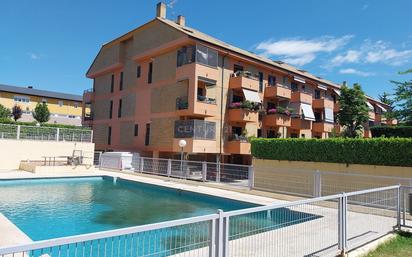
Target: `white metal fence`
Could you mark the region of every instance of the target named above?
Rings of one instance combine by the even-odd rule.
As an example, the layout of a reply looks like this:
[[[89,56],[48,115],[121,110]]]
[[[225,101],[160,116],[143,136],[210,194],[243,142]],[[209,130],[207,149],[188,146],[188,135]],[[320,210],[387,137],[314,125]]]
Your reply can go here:
[[[359,246],[385,235],[401,225],[400,185],[321,197],[292,202],[257,207],[227,212],[219,211],[215,214],[140,226],[36,242],[16,246],[0,248],[0,256],[56,256],[60,257],[77,256],[103,257],[173,256],[244,257],[283,256],[335,256],[341,253],[345,253]]]
[[[135,172],[145,173],[178,178],[212,182],[224,183],[237,186],[248,187],[253,187],[253,171],[252,166],[222,163],[203,162],[197,161],[181,160],[156,158],[140,157],[135,157],[132,162],[132,166]]]
[[[43,127],[20,125],[8,124],[0,124],[0,139],[6,139],[29,140],[58,141],[64,141],[87,142],[92,142],[92,130],[69,128],[65,128]]]
[[[412,178],[408,178],[391,176],[380,176],[352,173],[345,173],[304,169],[284,168],[273,166],[268,172],[264,171],[254,171],[254,188],[260,190],[310,197],[315,197],[331,195],[343,192],[349,192],[398,184],[405,186],[412,186]]]

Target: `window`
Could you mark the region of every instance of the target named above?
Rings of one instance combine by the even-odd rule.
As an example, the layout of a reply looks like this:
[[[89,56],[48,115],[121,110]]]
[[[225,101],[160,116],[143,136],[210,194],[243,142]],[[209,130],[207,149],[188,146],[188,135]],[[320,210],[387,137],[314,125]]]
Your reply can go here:
[[[153,64],[152,62],[149,63],[148,76],[148,83],[151,84],[152,82],[153,65]]]
[[[267,104],[267,108],[268,110],[271,109],[276,109],[276,104],[272,102],[268,102]]]
[[[298,138],[298,134],[296,133],[291,133],[290,137],[293,138]]]
[[[238,135],[239,137],[242,133],[242,129],[243,131],[242,127],[234,127],[236,126],[232,127],[232,134],[234,135]]]
[[[111,137],[112,129],[110,125],[108,128],[108,136],[107,141],[108,145],[111,145]]]
[[[113,102],[111,99],[110,103],[109,112],[109,119],[112,119],[113,106]]]
[[[241,72],[244,70],[243,66],[236,64],[234,64],[234,73]]]
[[[277,138],[279,137],[278,133],[274,130],[268,130],[267,133],[267,138]]]
[[[26,96],[14,96],[14,101],[17,102],[28,103],[30,102],[30,98]]]
[[[74,104],[74,108],[78,108],[79,107],[79,103],[75,102]]]
[[[120,75],[120,88],[119,86],[121,92],[122,89],[123,91],[123,72],[121,72]]]
[[[258,75],[259,73],[259,92],[263,92],[263,75],[264,77],[263,72],[259,72]]]
[[[47,99],[46,98],[42,98],[41,102],[43,103],[47,103]]]
[[[301,138],[305,138],[305,134],[301,134]]]
[[[283,76],[283,85],[285,85],[286,86],[288,82],[288,77],[287,76]]]
[[[60,100],[58,102],[59,107],[62,107],[64,103],[62,102],[64,101]]]
[[[138,136],[138,124],[135,124],[134,127],[134,135],[135,137]]]
[[[262,137],[262,129],[258,129],[257,132],[257,137],[260,138]]]
[[[146,125],[146,129],[145,140],[145,144],[146,146],[149,145],[150,141],[150,123],[149,123],[147,124]]]
[[[298,91],[298,85],[295,83],[291,83],[291,89],[293,92]]]
[[[315,99],[320,99],[321,98],[321,94],[320,90],[316,89],[315,92]]]
[[[195,62],[195,55],[196,51],[195,50],[195,46],[185,46],[183,47],[177,51],[177,67],[184,66],[182,65],[189,64]]]
[[[336,95],[332,95],[333,102],[336,103],[337,103],[337,99]]]
[[[276,84],[276,77],[272,75],[268,75],[268,85],[271,86],[275,86]]]
[[[142,66],[138,65],[136,71],[136,77],[139,78],[141,77],[141,67]]]
[[[119,99],[118,112],[118,117],[120,118],[122,115],[122,99]]]
[[[216,50],[214,50],[202,45],[197,45],[196,48],[196,62],[210,66],[215,67],[217,67],[218,63],[218,54]]]
[[[113,94],[114,88],[114,74],[112,74],[111,77],[111,87],[110,92],[112,92]]]

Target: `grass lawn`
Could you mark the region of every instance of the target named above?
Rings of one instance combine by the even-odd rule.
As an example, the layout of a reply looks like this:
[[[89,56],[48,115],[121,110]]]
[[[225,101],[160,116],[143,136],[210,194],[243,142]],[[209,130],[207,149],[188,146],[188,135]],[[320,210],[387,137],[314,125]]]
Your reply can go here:
[[[388,242],[381,245],[375,250],[368,254],[364,256],[366,257],[408,257],[412,256],[412,234],[403,232],[400,232],[396,237]]]

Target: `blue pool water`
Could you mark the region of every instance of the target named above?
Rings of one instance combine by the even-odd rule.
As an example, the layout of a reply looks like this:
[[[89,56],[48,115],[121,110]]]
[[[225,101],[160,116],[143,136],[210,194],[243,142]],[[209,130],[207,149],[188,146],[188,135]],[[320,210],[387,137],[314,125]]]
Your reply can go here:
[[[184,191],[119,179],[115,183],[111,177],[89,177],[87,178],[46,179],[15,180],[0,181],[0,212],[15,224],[33,240],[40,240],[94,232],[152,223],[214,213],[219,209],[226,211],[251,207],[255,205],[246,203]]]
[[[121,228],[214,213],[219,209],[226,211],[255,207],[253,204],[163,187],[108,177],[89,177],[83,178],[0,180],[0,212],[15,224],[33,240],[41,240]],[[176,227],[99,240],[83,243],[30,251],[29,256],[37,257],[47,253],[51,256],[67,257],[72,256],[86,256],[95,257],[104,252],[106,256],[130,257],[145,256],[167,256],[190,250],[207,246],[210,233],[210,223],[203,222],[192,225],[184,225]],[[231,217],[229,224],[229,239],[232,240],[319,218],[315,215],[282,208],[276,210]]]

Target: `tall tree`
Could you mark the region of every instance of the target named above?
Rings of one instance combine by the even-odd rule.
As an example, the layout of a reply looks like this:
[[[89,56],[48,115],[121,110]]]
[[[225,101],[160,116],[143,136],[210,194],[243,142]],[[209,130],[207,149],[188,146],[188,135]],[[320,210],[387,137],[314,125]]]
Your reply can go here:
[[[42,123],[46,122],[49,120],[50,114],[48,107],[46,103],[38,103],[36,106],[34,111],[32,115],[33,115],[33,117],[37,122]]]
[[[360,136],[361,132],[363,128],[363,124],[368,121],[368,107],[366,103],[367,101],[366,97],[359,84],[354,84],[352,89],[346,86],[342,86],[341,90],[341,94],[339,98],[340,110],[337,116],[338,121],[340,125],[344,127],[343,135],[352,138]]]
[[[16,105],[14,106],[13,107],[11,112],[12,118],[13,116],[14,121],[16,121],[21,118],[23,112],[20,106]]]
[[[2,105],[0,103],[0,118],[5,119],[9,118],[10,116],[10,110]]]
[[[397,119],[397,114],[394,110],[394,107],[395,101],[392,96],[392,95],[386,92],[382,93],[384,94],[378,96],[380,101],[383,103],[384,103],[391,107],[383,114],[386,119],[390,120]]]
[[[391,81],[395,86],[395,91],[394,95],[395,95],[396,106],[397,108],[396,113],[400,121],[412,125],[412,80],[402,82],[396,81]],[[412,73],[412,69],[403,72],[399,72],[399,74],[407,74]]]

